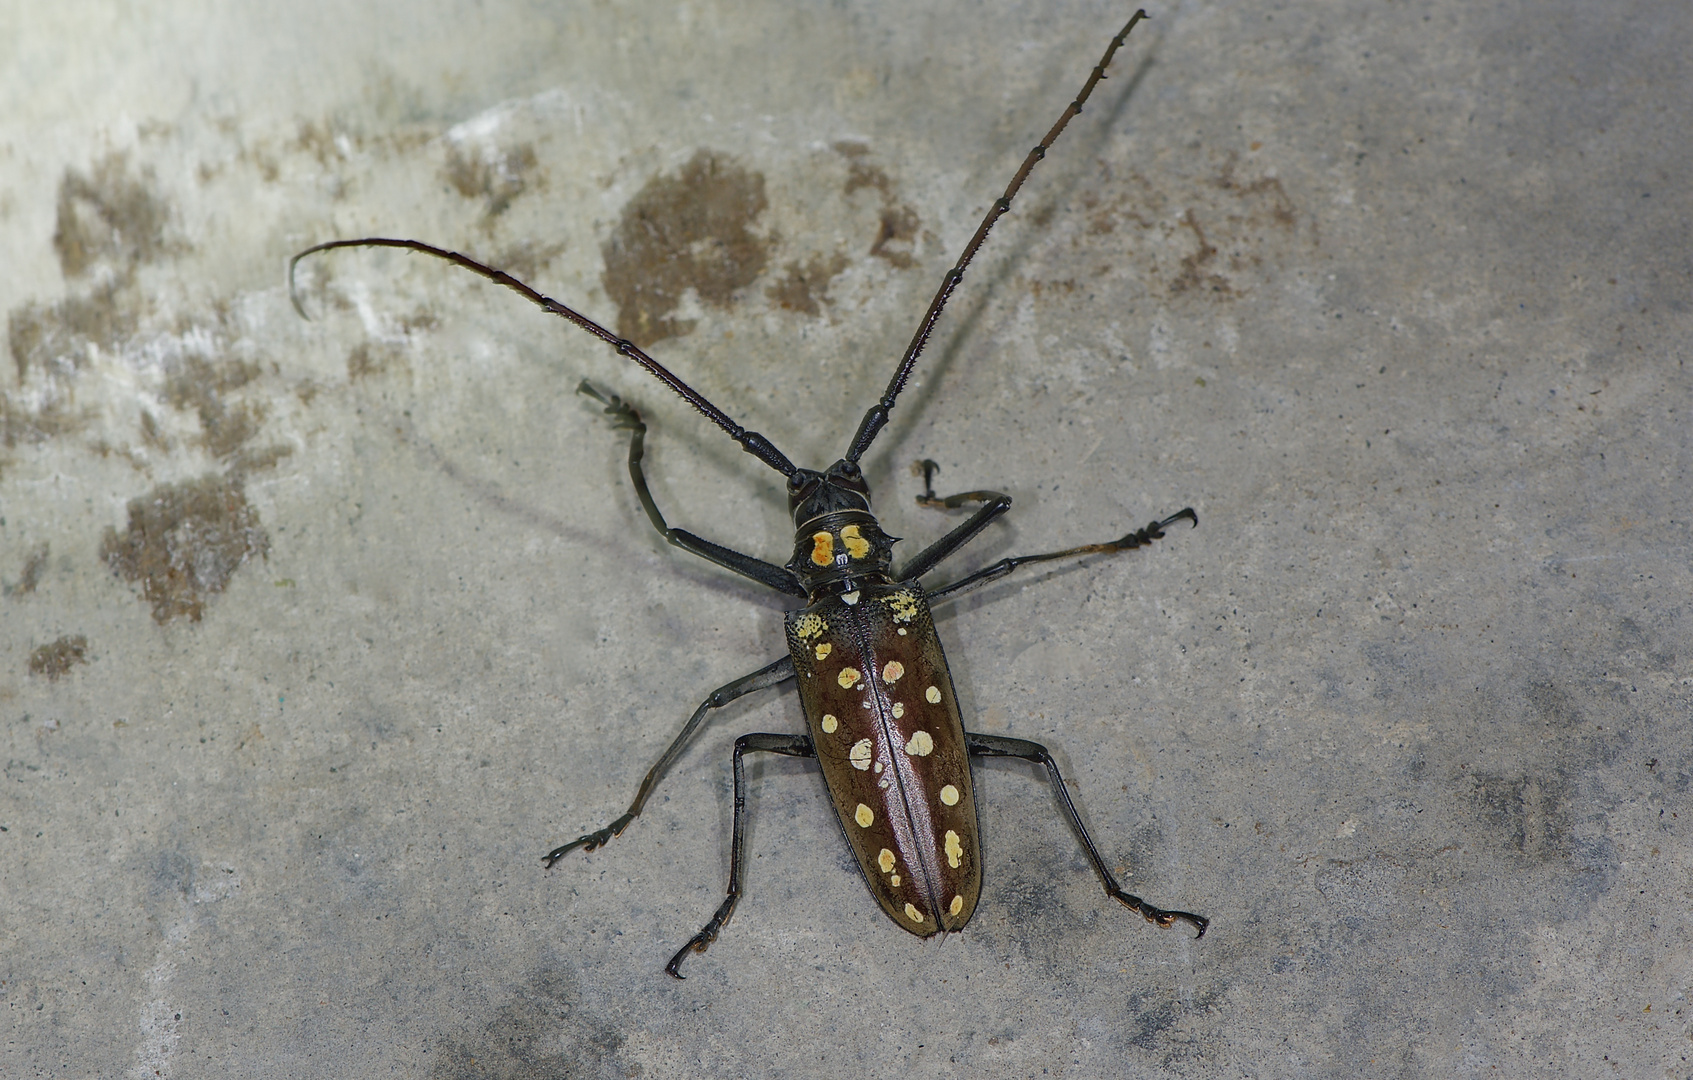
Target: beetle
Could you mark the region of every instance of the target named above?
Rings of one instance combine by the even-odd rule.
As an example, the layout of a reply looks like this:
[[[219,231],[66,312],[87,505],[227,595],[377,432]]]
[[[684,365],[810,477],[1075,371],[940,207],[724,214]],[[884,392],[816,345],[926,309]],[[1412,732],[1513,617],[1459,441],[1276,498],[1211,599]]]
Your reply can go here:
[[[1063,813],[1108,895],[1156,925],[1191,924],[1202,938],[1210,920],[1184,911],[1161,909],[1121,889],[1081,822],[1053,756],[1039,743],[966,731],[931,608],[1034,563],[1130,550],[1149,544],[1180,520],[1198,526],[1190,507],[1108,542],[1008,558],[932,591],[919,581],[1010,509],[1010,496],[985,489],[938,498],[933,488],[936,463],[924,460],[922,505],[948,511],[979,503],[971,516],[894,571],[893,538],[878,523],[860,460],[884,425],[944,309],[969,264],[1038,161],[1083,106],[1133,27],[1148,15],[1139,9],[1114,38],[1075,99],[1026,158],[946,275],[882,396],[866,411],[843,457],[821,471],[797,467],[766,437],[743,427],[633,343],[506,273],[459,253],[414,240],[371,237],[323,242],[294,255],[288,267],[289,292],[300,315],[307,316],[295,287],[295,268],[309,255],[347,247],[399,247],[450,262],[509,289],[594,335],[656,377],[762,462],[784,475],[795,534],[793,555],[784,566],[769,563],[668,525],[649,489],[643,466],[646,427],[636,407],[584,381],[577,390],[599,401],[615,427],[630,433],[627,469],[649,523],[671,544],[805,603],[786,614],[787,655],[710,693],[647,772],[630,806],[609,825],[553,849],[543,859],[549,868],[574,849],[595,850],[626,829],[711,712],[756,691],[795,681],[808,734],[753,733],[737,738],[732,757],[734,802],[729,881],[725,899],[705,926],[674,954],[664,970],[676,978],[689,952],[705,952],[728,921],[742,892],[746,806],[745,754],[759,752],[817,759],[844,834],[873,897],[895,924],[920,938],[965,927],[979,903],[983,868],[970,756],[1022,758],[1044,766]]]

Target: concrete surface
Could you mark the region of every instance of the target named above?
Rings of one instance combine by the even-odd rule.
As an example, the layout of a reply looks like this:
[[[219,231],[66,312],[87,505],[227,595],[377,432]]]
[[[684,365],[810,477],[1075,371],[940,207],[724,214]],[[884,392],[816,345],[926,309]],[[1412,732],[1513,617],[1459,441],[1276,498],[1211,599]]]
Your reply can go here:
[[[463,273],[395,252],[334,253],[302,268],[308,323],[289,308],[283,261],[307,243],[371,233],[420,237],[481,254],[632,333],[729,412],[813,466],[838,455],[954,252],[1129,12],[1114,5],[758,3],[10,4],[0,14],[0,236],[11,364],[0,366],[0,757],[0,1073],[7,1077],[1693,1076],[1689,555],[1692,26],[1683,3],[1188,3],[1155,9],[992,241],[870,462],[885,523],[914,549],[948,521],[914,505],[913,460],[937,458],[944,488],[999,486],[1018,504],[956,567],[1103,538],[1191,503],[1202,523],[1146,551],[1023,575],[955,605],[940,624],[973,727],[1051,743],[1099,842],[1134,892],[1214,919],[1206,939],[1149,927],[1101,895],[1039,776],[1018,763],[980,769],[987,884],[973,924],[945,942],[916,943],[873,907],[806,762],[753,765],[750,892],[722,940],[674,982],[659,969],[717,905],[727,862],[732,738],[801,724],[791,692],[749,698],[715,720],[622,839],[543,872],[539,855],[618,813],[649,762],[706,692],[780,654],[780,600],[664,545],[646,526],[623,474],[623,440],[572,388],[588,376],[648,410],[656,494],[673,522],[781,561],[790,545],[776,478],[601,345]]]

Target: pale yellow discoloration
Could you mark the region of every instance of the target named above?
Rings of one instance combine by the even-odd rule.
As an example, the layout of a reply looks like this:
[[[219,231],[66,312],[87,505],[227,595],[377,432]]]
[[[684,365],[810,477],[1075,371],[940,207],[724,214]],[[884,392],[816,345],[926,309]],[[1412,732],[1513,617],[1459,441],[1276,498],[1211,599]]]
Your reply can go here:
[[[951,915],[956,916],[961,912],[964,905],[964,901],[962,895],[955,895],[951,902],[948,910]]]
[[[883,762],[876,762],[874,768],[875,773],[879,774],[883,771],[884,767]]]
[[[861,594],[860,591],[854,591],[842,594],[841,598],[846,605],[853,606],[859,602]]]
[[[813,551],[810,557],[812,562],[817,566],[824,567],[831,565],[833,561],[833,537],[829,532],[820,531],[813,534]]]
[[[902,879],[899,874],[895,873],[890,876],[889,882],[890,886],[895,887],[900,886]]]
[[[853,667],[846,667],[841,670],[837,677],[838,684],[845,689],[852,689],[860,680],[862,674]]]
[[[920,757],[928,756],[934,750],[934,743],[932,737],[927,731],[920,730],[915,732],[906,745],[905,750],[909,755]]]
[[[941,699],[941,694],[937,686],[931,685],[924,692],[925,699],[932,704],[938,704]]]
[[[807,613],[799,618],[795,624],[795,634],[803,640],[812,638],[821,635],[827,627],[825,621],[818,615],[814,613]]]
[[[915,923],[921,924],[924,921],[922,913],[913,905],[909,903],[905,905],[905,913],[908,918]]]
[[[868,828],[874,823],[875,817],[873,810],[863,803],[859,803],[856,807],[854,819],[861,828]]]
[[[904,627],[896,629],[899,636],[907,636],[907,631]]]
[[[890,784],[889,780],[886,778],[882,778],[878,783],[878,787],[885,790],[889,788]]]
[[[816,659],[821,661],[827,658],[832,651],[832,645],[828,642],[821,642],[816,645],[814,650]]]
[[[897,703],[897,702],[892,705],[892,715],[897,719],[903,717],[905,710],[903,703]]]
[[[820,725],[824,733],[832,733],[836,731],[838,726],[838,718],[832,714],[826,714],[821,718]]]
[[[863,771],[870,768],[872,753],[872,745],[870,740],[866,738],[854,743],[849,752],[849,760],[856,769]]]
[[[954,785],[948,784],[943,787],[939,794],[940,799],[945,805],[950,806],[956,805],[960,799],[960,794],[958,790]]]
[[[882,675],[885,682],[891,684],[897,682],[903,675],[905,670],[902,664],[897,661],[889,661],[884,667]]]
[[[909,622],[914,618],[917,608],[916,597],[908,590],[903,590],[888,598],[887,603],[896,622]]]
[[[948,830],[945,834],[945,851],[949,866],[954,869],[960,868],[963,850],[958,833],[952,830]]]
[[[841,538],[850,558],[855,559],[861,559],[868,555],[871,549],[871,543],[862,537],[859,525],[849,525],[841,529]]]
[[[878,865],[883,873],[890,873],[893,869],[897,860],[890,849],[884,848],[880,850],[878,857]]]

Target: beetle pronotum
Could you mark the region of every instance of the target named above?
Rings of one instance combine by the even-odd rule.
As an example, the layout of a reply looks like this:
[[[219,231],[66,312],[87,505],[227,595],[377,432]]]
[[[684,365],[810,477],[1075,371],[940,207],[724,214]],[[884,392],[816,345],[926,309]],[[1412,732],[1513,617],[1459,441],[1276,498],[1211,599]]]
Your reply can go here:
[[[1175,521],[1198,522],[1190,507],[1111,541],[1004,560],[937,589],[926,590],[919,580],[1010,508],[1009,495],[984,489],[938,499],[931,488],[935,465],[924,461],[924,505],[947,509],[981,503],[970,517],[894,572],[892,538],[877,523],[859,461],[881,430],[965,270],[1038,161],[1089,97],[1118,49],[1146,12],[1137,11],[1110,44],[1078,95],[1025,160],[946,275],[881,398],[866,411],[843,457],[821,472],[797,467],[763,435],[745,429],[633,343],[509,275],[459,253],[412,240],[366,238],[323,242],[295,255],[288,268],[292,297],[295,266],[307,255],[344,247],[400,247],[449,261],[514,291],[599,338],[651,373],[763,462],[785,476],[795,533],[794,554],[780,567],[668,526],[650,492],[643,470],[645,425],[633,406],[584,382],[577,389],[601,402],[617,428],[631,432],[628,466],[637,495],[651,524],[669,543],[806,603],[786,615],[788,655],[711,693],[644,777],[631,806],[609,825],[548,852],[548,868],[573,849],[595,850],[625,830],[710,712],[749,693],[796,680],[809,734],[748,734],[737,739],[733,755],[734,813],[727,897],[703,929],[673,955],[665,970],[675,977],[688,952],[704,952],[731,916],[742,890],[746,801],[743,756],[754,751],[817,759],[848,842],[875,899],[897,926],[921,937],[962,928],[974,912],[981,890],[980,842],[969,755],[1017,757],[1040,763],[1107,894],[1159,926],[1185,920],[1203,936],[1209,920],[1186,912],[1160,909],[1121,889],[1080,821],[1055,762],[1045,747],[1031,741],[966,732],[930,608],[1032,563],[1133,549],[1160,539]]]

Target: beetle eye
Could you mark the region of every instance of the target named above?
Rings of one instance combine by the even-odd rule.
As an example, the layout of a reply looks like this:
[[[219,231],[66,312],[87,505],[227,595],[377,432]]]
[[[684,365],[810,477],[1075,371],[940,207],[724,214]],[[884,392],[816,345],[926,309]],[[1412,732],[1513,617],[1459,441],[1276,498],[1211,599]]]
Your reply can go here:
[[[838,469],[840,475],[849,479],[855,479],[861,475],[861,468],[854,462],[850,461],[842,461]]]

